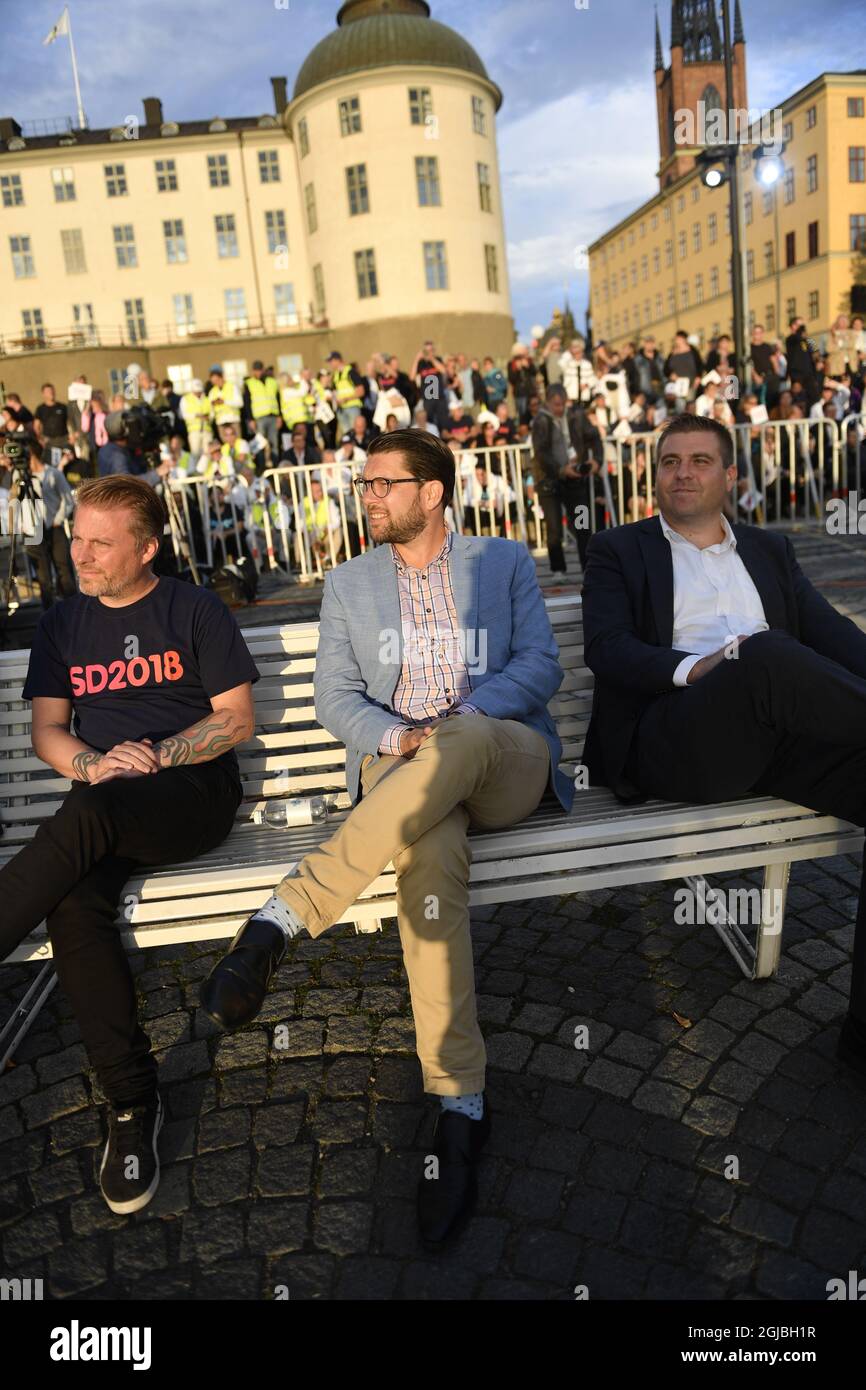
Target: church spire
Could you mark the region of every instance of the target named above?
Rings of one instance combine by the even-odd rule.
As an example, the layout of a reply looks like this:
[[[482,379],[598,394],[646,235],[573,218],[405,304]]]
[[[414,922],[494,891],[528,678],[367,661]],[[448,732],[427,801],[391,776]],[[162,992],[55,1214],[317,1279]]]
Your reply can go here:
[[[740,0],[735,0],[734,27],[733,43],[745,43],[744,33],[740,5]]]
[[[657,9],[656,8],[655,19],[655,71],[663,69],[664,65],[662,48]]]

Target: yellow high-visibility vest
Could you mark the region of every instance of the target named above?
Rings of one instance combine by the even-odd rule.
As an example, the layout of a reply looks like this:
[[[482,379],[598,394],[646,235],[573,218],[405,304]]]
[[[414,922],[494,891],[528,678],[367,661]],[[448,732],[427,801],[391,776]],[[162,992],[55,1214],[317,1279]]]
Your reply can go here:
[[[242,404],[238,390],[234,383],[227,382],[221,387],[213,385],[208,393],[208,399],[211,405],[213,417],[217,425],[227,422],[233,422],[240,419]]]
[[[304,517],[307,530],[313,530],[324,531],[329,529],[330,511],[330,500],[326,495],[317,503],[314,511],[309,496],[304,496]]]
[[[265,417],[279,415],[279,401],[277,384],[273,377],[261,379],[251,376],[245,379],[245,385],[249,391],[252,415],[255,420]]]
[[[315,410],[318,405],[326,401],[326,393],[322,385],[317,379],[313,378],[307,385],[305,394],[303,398],[307,406],[309,413],[309,418],[313,419]]]
[[[186,451],[182,451],[178,458],[174,463],[174,467],[183,472],[188,473],[192,470],[193,460],[192,454]]]
[[[211,402],[207,396],[199,396],[192,392],[187,392],[182,399],[181,412],[186,423],[188,430],[199,431],[210,425],[211,417]]]
[[[301,422],[309,422],[312,417],[304,392],[296,388],[281,388],[279,393],[280,405],[280,412],[287,430],[291,430],[295,425]]]
[[[363,388],[354,383],[351,378],[351,367],[345,364],[332,376],[338,404],[341,408],[348,405],[360,405],[363,398]]]

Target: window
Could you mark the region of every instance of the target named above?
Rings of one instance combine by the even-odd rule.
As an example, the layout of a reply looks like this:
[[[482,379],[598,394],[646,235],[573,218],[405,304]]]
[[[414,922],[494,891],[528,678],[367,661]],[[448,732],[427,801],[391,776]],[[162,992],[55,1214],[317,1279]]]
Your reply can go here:
[[[480,207],[482,211],[492,212],[492,200],[489,170],[489,166],[484,163],[476,163]]]
[[[796,302],[796,297],[791,297],[786,300],[786,318],[788,322],[797,317]]]
[[[135,344],[146,340],[147,336],[146,324],[144,314],[143,299],[137,298],[124,301],[124,308],[127,338],[130,343]]]
[[[217,240],[217,250],[219,258],[233,258],[239,255],[234,214],[215,215],[215,225]]]
[[[129,224],[113,226],[113,237],[116,255],[116,263],[119,268],[134,268],[138,266],[133,227]]]
[[[160,159],[155,161],[157,192],[177,191],[178,184],[175,159]]]
[[[311,234],[317,232],[317,217],[314,184],[310,183],[305,186],[304,193],[308,232]]]
[[[792,231],[786,234],[785,241],[786,268],[790,268],[796,264],[795,239],[796,232]]]
[[[623,321],[623,326],[626,331],[630,328],[630,312],[627,308],[624,312]]]
[[[278,150],[258,150],[258,163],[260,183],[275,183],[280,181],[280,172]]]
[[[77,303],[72,305],[73,313],[73,322],[76,330],[75,339],[76,345],[98,346],[98,333],[94,321],[93,307],[91,303]]]
[[[775,330],[775,305],[766,305],[764,319],[765,328],[769,331]]]
[[[187,262],[187,253],[183,223],[180,219],[163,221],[163,230],[167,259],[168,263],[176,263]]]
[[[349,215],[353,216],[364,213],[369,212],[369,197],[365,163],[353,166],[347,167],[346,175],[349,209]]]
[[[808,316],[811,320],[817,318],[819,314],[819,291],[811,291],[808,297]]]
[[[665,254],[665,264],[667,268],[673,265],[673,244],[671,240],[667,239],[664,246]]]
[[[862,146],[849,147],[848,154],[849,182],[866,182],[866,147]]]
[[[10,247],[15,278],[30,278],[35,276],[35,269],[34,262],[31,252],[31,241],[29,236],[10,237]]]
[[[664,221],[669,222],[672,216],[670,204],[666,204],[664,208]]]
[[[310,151],[307,118],[300,118],[297,129],[299,153],[301,158],[306,157]]]
[[[486,125],[486,118],[484,102],[482,98],[477,96],[472,96],[471,101],[473,131],[479,135],[486,136],[487,132]]]
[[[862,118],[864,115],[864,97],[847,97],[847,117]]]
[[[248,324],[245,296],[245,292],[243,288],[224,289],[224,302],[226,325],[227,329],[235,330],[246,329]]]
[[[51,169],[51,175],[55,202],[76,201],[76,192],[72,167],[61,167]]]
[[[408,92],[410,115],[410,124],[415,125],[426,125],[427,117],[432,114],[432,99],[430,89],[426,88],[409,88]]]
[[[179,336],[185,336],[190,332],[195,330],[195,319],[192,294],[176,293],[173,297],[173,307],[175,330]]]
[[[354,262],[358,294],[360,298],[376,297],[378,293],[377,279],[375,264],[375,254],[372,248],[354,252]]]
[[[809,259],[815,258],[819,255],[818,238],[819,225],[817,221],[809,222],[807,231],[808,239],[808,255]]]
[[[223,154],[207,155],[207,168],[210,187],[216,188],[229,185],[229,173],[227,155]]]
[[[818,185],[817,162],[817,155],[812,155],[807,158],[806,168],[807,180],[807,193],[811,193],[817,190]]]
[[[298,316],[295,303],[293,283],[283,283],[274,285],[274,298],[276,321],[276,327],[298,326]]]
[[[657,319],[661,317],[663,310],[662,294],[658,293],[655,296],[654,306],[655,316]]]
[[[745,225],[751,225],[753,218],[753,196],[751,192],[747,192],[744,196],[744,217]]]
[[[806,109],[806,129],[808,130],[813,128],[816,124],[816,108],[814,105]]]
[[[629,231],[628,235],[629,245],[633,245],[635,240],[635,232],[633,226]]]
[[[627,288],[627,272],[624,267],[620,274],[620,287],[623,292],[625,292]]]
[[[699,305],[703,303],[704,299],[703,276],[701,273],[697,273],[695,279],[695,303]]]
[[[633,261],[630,266],[631,284],[634,287],[637,283],[637,265],[635,261]]]
[[[484,249],[487,288],[490,293],[499,293],[498,269],[496,246],[492,244],[485,244]]]
[[[426,288],[430,290],[446,290],[448,286],[447,266],[445,245],[443,241],[423,242],[423,248]]]
[[[680,259],[686,258],[687,253],[687,240],[685,231],[680,231],[678,235],[678,254]]]
[[[283,249],[288,250],[285,214],[282,209],[265,211],[265,220],[267,248],[269,254],[276,254]]]
[[[789,169],[785,172],[783,181],[784,195],[784,203],[788,204],[794,201],[795,196],[794,177],[794,169]]]
[[[124,196],[128,194],[128,188],[124,164],[110,164],[104,166],[104,172],[106,183],[106,192],[108,197]]]
[[[680,304],[683,309],[689,307],[689,287],[687,281],[682,281],[680,288]]]
[[[619,238],[619,250],[622,254],[625,248],[625,239],[622,234]]]
[[[717,229],[717,217],[715,212],[709,214],[708,219],[708,241],[710,245],[716,244],[718,232]]]
[[[362,131],[361,122],[359,98],[355,96],[338,101],[341,137]]]
[[[646,233],[646,225],[644,221],[642,221],[639,226],[639,235],[642,239]]]
[[[30,340],[34,340],[41,346],[45,345],[44,327],[41,308],[22,310],[22,323],[24,336]]]
[[[769,241],[764,243],[764,274],[772,274],[774,271],[774,247],[773,242]]]
[[[314,291],[314,301],[315,317],[320,318],[324,317],[326,313],[326,304],[325,289],[322,268],[320,264],[316,264],[312,268]]]
[[[711,298],[717,296],[719,292],[719,274],[718,267],[713,266],[710,271],[710,277],[709,286]]]
[[[866,213],[849,215],[849,249],[853,251],[866,251]]]
[[[16,174],[0,175],[0,194],[2,194],[2,203],[4,207],[21,206],[24,202],[20,175]]]
[[[667,313],[673,313],[676,307],[675,298],[675,289],[671,286],[669,286],[666,293]]]
[[[783,125],[783,141],[788,144],[793,138],[793,122],[785,122]]]
[[[650,218],[650,230],[653,231],[657,229],[658,225],[658,215],[655,211]]]
[[[701,251],[701,226],[699,222],[695,222],[692,229],[693,245],[693,251],[697,253]]]
[[[695,203],[700,199],[700,184],[696,182],[692,185],[691,196],[692,202]]]
[[[640,262],[641,278],[644,281],[648,279],[649,271],[649,263],[647,255],[643,255]]]
[[[746,254],[746,267],[747,283],[751,284],[754,280],[755,276],[754,250],[748,250]]]
[[[419,206],[441,206],[441,199],[438,166],[438,159],[434,157],[416,157],[415,162],[416,181]]]
[[[658,247],[654,247],[652,253],[652,266],[653,274],[659,273],[660,269],[660,252]]]
[[[767,215],[772,211],[773,203],[773,192],[771,187],[762,191],[762,209],[763,215]]]
[[[685,207],[685,194],[680,194],[677,199],[677,211],[680,212],[684,211]]]
[[[61,240],[66,272],[70,274],[86,273],[86,268],[82,231],[78,229],[61,230]]]

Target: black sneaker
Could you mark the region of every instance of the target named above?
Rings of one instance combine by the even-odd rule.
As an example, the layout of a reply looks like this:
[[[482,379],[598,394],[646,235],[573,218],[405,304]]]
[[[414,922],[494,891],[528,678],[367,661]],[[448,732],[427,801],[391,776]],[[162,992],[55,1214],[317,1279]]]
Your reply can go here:
[[[130,1107],[109,1106],[109,1135],[100,1170],[100,1185],[103,1197],[112,1211],[118,1214],[130,1214],[143,1208],[151,1201],[159,1185],[160,1171],[157,1140],[164,1121],[164,1114],[160,1094],[156,1093],[152,1100]]]

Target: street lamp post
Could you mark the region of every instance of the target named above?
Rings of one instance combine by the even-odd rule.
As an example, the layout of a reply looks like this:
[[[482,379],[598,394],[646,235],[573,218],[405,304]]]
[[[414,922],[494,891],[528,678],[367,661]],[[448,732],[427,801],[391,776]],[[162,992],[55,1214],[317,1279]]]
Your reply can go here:
[[[729,141],[725,150],[725,159],[730,187],[730,210],[732,290],[734,351],[739,379],[746,383],[745,300],[742,251],[743,239],[742,209],[739,186],[740,174],[737,144],[731,140],[731,132],[729,128]],[[722,0],[723,33],[726,93],[726,117],[730,125],[734,109],[733,62],[731,42],[730,0]]]

